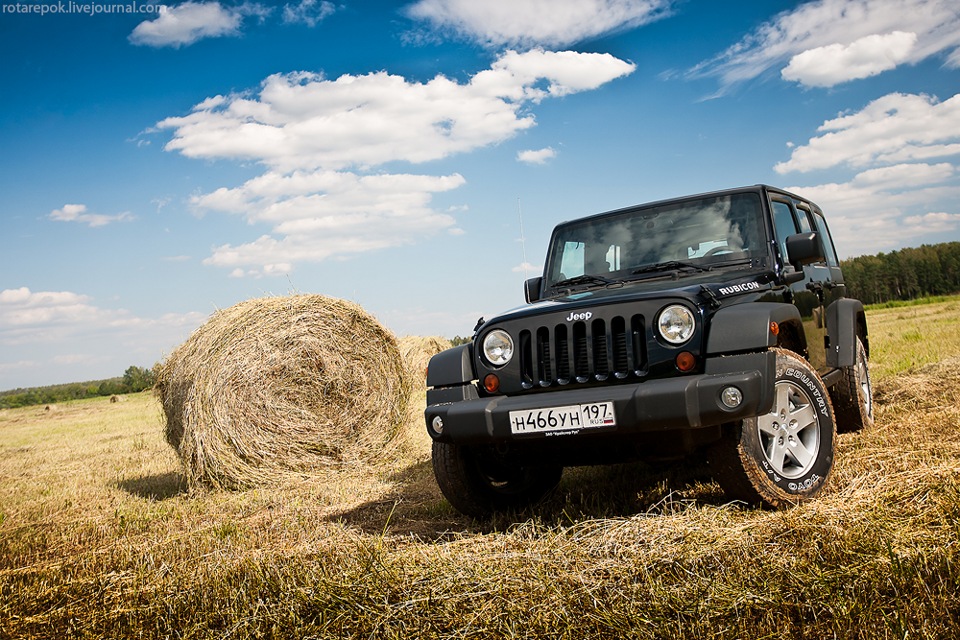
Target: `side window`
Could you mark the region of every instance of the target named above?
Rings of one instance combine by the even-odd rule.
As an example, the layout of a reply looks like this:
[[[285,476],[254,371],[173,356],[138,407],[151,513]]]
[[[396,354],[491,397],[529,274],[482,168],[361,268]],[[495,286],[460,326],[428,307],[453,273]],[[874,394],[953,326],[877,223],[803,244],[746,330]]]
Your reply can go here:
[[[812,231],[811,221],[810,220],[811,214],[809,209],[804,205],[799,205],[797,210],[800,232],[807,232]]]
[[[798,233],[798,228],[791,205],[785,202],[779,201],[772,202],[775,228],[778,244],[785,264],[788,261],[785,241],[788,236]]]
[[[839,264],[832,241],[832,239],[824,217],[819,213],[814,213],[814,218],[818,234],[820,235],[822,248],[828,265],[834,267],[839,266]]]

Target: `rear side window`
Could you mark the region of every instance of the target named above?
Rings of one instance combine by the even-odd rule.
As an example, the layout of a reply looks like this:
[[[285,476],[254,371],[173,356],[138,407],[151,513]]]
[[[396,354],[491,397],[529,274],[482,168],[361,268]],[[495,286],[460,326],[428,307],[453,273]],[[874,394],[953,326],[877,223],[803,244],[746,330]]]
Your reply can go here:
[[[835,251],[832,240],[825,218],[820,214],[815,212],[813,216],[817,230],[826,259],[828,265],[836,267],[839,263]]]

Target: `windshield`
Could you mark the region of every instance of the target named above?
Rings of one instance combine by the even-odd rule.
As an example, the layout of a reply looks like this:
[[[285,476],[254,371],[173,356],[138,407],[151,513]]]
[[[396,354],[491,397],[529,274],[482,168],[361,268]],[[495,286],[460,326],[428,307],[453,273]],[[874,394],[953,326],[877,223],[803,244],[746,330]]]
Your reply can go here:
[[[643,208],[570,223],[556,229],[547,263],[546,285],[552,286],[563,282],[581,276],[599,276],[598,280],[628,278],[633,274],[654,271],[661,262],[665,269],[676,269],[679,264],[704,267],[761,256],[765,253],[761,202],[758,193],[743,193]]]

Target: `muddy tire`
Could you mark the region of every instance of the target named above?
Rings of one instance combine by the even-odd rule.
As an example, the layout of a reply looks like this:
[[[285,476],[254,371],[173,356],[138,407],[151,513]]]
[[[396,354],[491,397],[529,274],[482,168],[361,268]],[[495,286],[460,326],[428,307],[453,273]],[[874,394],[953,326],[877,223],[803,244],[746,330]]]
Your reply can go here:
[[[499,512],[519,511],[538,503],[557,486],[562,474],[562,466],[532,466],[505,459],[487,447],[474,447],[434,441],[432,451],[434,473],[440,489],[451,505],[463,514],[479,519],[485,518]]]
[[[833,466],[836,428],[830,396],[820,376],[806,361],[793,352],[776,349],[775,403],[769,413],[741,421],[726,428],[723,437],[708,450],[710,466],[714,477],[731,499],[743,501],[752,505],[782,508],[813,498],[823,489]]]
[[[842,368],[843,378],[831,389],[833,402],[836,414],[837,430],[840,433],[856,432],[874,425],[872,385],[869,372],[868,359],[865,347],[861,339],[857,337],[856,352],[856,360],[854,366]]]

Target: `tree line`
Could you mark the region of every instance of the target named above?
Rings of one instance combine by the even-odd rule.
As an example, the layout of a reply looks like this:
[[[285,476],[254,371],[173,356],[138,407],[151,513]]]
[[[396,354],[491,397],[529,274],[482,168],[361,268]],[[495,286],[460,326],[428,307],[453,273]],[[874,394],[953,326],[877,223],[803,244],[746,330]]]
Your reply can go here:
[[[53,385],[41,387],[16,389],[0,392],[0,408],[12,408],[36,405],[44,405],[67,401],[96,397],[119,395],[138,392],[152,388],[156,380],[156,372],[150,369],[134,366],[129,366],[123,376],[101,380]]]
[[[930,296],[948,295],[960,292],[960,242],[935,244],[843,260],[841,264],[848,297],[857,298],[865,304],[874,304],[895,301],[904,301]]]

